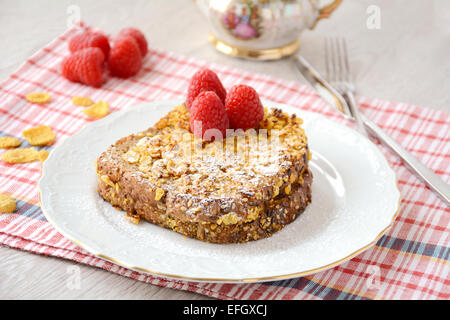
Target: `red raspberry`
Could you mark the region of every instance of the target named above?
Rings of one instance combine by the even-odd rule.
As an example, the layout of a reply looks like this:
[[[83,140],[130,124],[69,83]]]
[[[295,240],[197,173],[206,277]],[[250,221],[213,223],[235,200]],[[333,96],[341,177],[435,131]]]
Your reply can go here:
[[[133,37],[129,36],[120,36],[115,41],[110,53],[108,62],[111,73],[116,76],[126,78],[136,75],[142,67],[142,57],[137,41]]]
[[[96,47],[100,48],[103,52],[107,59],[110,49],[110,47],[108,39],[105,35],[98,33],[89,32],[85,32],[74,36],[70,40],[69,45],[69,49],[72,53],[81,49],[92,47]]]
[[[257,127],[264,117],[264,110],[258,94],[252,87],[245,85],[234,85],[229,91],[226,98],[225,108],[230,122],[230,126],[235,129],[239,129],[240,128],[244,130]]]
[[[212,91],[216,93],[224,105],[225,103],[226,91],[216,73],[208,69],[204,68],[195,73],[191,79],[188,89],[186,101],[185,103],[187,108],[190,109],[191,105],[194,100],[201,92],[208,91]]]
[[[94,47],[82,49],[73,53],[62,61],[62,75],[70,81],[77,82],[96,87],[100,87],[103,83],[103,74],[105,57],[101,49]]]
[[[190,114],[190,127],[195,136],[208,140],[214,141],[216,137],[214,131],[210,131],[205,134],[206,131],[210,129],[215,129],[219,130],[223,139],[226,135],[226,130],[228,127],[229,122],[222,102],[215,92],[209,91],[204,91],[198,95],[196,99],[192,102]]]
[[[129,27],[129,28],[122,29],[119,34],[119,37],[124,36],[130,36],[134,38],[137,41],[142,57],[145,57],[148,51],[148,44],[146,39],[143,33],[139,30],[138,29]]]

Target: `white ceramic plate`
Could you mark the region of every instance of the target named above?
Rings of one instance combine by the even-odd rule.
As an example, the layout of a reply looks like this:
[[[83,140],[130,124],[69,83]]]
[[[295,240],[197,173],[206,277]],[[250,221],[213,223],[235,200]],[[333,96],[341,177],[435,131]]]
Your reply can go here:
[[[275,106],[302,117],[313,156],[310,166],[313,174],[312,202],[304,213],[295,221],[269,238],[242,244],[212,244],[188,238],[169,230],[145,222],[135,225],[126,220],[125,215],[100,198],[96,193],[97,179],[93,162],[106,148],[120,138],[148,128],[181,101],[159,101],[145,104],[112,114],[89,125],[79,133],[67,139],[53,150],[43,167],[43,175],[39,183],[41,205],[45,215],[58,231],[95,255],[132,269],[170,278],[215,282],[241,282],[264,281],[297,277],[327,269],[345,261],[373,245],[392,224],[399,209],[400,195],[396,182],[396,176],[381,153],[374,144],[352,129],[333,122],[318,114],[303,111],[296,108],[265,101],[264,106]]]

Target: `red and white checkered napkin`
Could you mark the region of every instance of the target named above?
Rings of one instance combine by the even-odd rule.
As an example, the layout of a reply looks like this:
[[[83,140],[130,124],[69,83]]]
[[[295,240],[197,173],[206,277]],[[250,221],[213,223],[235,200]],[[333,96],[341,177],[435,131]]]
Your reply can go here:
[[[0,161],[0,192],[8,194],[17,199],[18,209],[15,214],[0,214],[0,244],[32,252],[60,257],[102,268],[135,279],[156,285],[190,291],[222,299],[346,299],[379,298],[450,299],[449,256],[449,233],[450,209],[391,154],[383,149],[384,153],[397,174],[402,197],[401,210],[392,228],[370,249],[337,267],[308,276],[295,279],[256,284],[218,284],[168,280],[129,270],[93,256],[59,234],[44,217],[39,206],[37,184],[41,171],[39,162],[10,165]],[[0,135],[9,135],[21,138],[21,131],[29,127],[44,124],[51,126],[56,133],[58,145],[66,137],[76,133],[89,121],[70,100],[74,95],[81,95],[108,101],[114,111],[133,106],[142,102],[183,97],[192,74],[201,67],[206,65],[217,72],[227,88],[236,83],[245,83],[254,87],[264,98],[320,113],[340,122],[346,122],[310,89],[300,84],[218,65],[209,64],[194,59],[152,49],[146,58],[143,70],[136,76],[127,80],[112,78],[99,90],[67,81],[60,76],[59,65],[63,56],[67,54],[67,41],[77,30],[71,29],[31,57],[0,86]],[[445,180],[450,183],[450,114],[409,105],[364,98],[359,98],[364,113]],[[32,104],[26,101],[25,94],[42,90],[51,94],[53,100],[46,105]]]

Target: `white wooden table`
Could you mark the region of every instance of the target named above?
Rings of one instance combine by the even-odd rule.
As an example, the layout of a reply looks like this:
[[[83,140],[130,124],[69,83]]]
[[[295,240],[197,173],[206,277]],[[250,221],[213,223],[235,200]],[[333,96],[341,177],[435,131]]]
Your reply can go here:
[[[359,94],[364,96],[409,103],[442,110],[450,111],[450,0],[425,1],[395,0],[346,0],[330,20],[321,22],[313,33],[309,31],[303,34],[301,53],[314,65],[323,70],[323,40],[325,35],[336,35],[345,36],[349,43],[352,67]],[[191,0],[141,0],[137,1],[117,0],[85,1],[70,1],[80,7],[82,20],[113,34],[126,26],[134,26],[142,29],[149,39],[150,46],[256,72],[264,73],[285,79],[303,81],[287,59],[275,62],[253,62],[233,59],[217,53],[207,42],[207,22]],[[41,256],[0,246],[0,298],[23,299],[208,299],[200,295],[150,285],[95,268],[60,259]],[[66,29],[68,1],[0,0],[0,80],[4,79],[31,55]],[[371,5],[379,6],[381,15],[381,29],[368,29],[366,23],[368,16],[366,10]],[[80,268],[81,276],[80,289],[71,289],[67,285],[70,280],[70,267],[75,265]]]

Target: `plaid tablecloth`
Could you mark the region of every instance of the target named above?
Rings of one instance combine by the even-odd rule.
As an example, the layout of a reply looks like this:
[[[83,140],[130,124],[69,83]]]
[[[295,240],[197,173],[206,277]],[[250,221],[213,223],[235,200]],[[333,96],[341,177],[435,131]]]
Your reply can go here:
[[[37,184],[42,170],[39,162],[11,165],[0,161],[0,193],[8,194],[17,199],[17,211],[13,214],[0,214],[0,244],[13,248],[72,260],[108,270],[118,274],[155,285],[190,291],[222,299],[450,299],[449,258],[449,235],[450,209],[434,194],[402,165],[398,159],[382,147],[385,155],[397,174],[402,198],[401,209],[393,226],[373,247],[337,267],[305,277],[288,280],[251,284],[219,284],[169,280],[132,271],[95,257],[58,233],[46,219],[39,206]],[[284,81],[271,77],[206,62],[151,48],[139,75],[127,80],[112,78],[101,88],[97,89],[69,82],[60,76],[59,67],[62,57],[68,53],[67,41],[78,30],[70,29],[31,57],[22,66],[0,85],[0,136],[11,135],[22,139],[21,132],[26,128],[43,124],[51,126],[57,135],[56,145],[62,143],[65,138],[80,131],[89,121],[71,101],[72,96],[81,95],[97,100],[107,100],[112,107],[112,112],[144,102],[183,97],[192,74],[202,66],[207,66],[218,73],[226,87],[239,83],[245,83],[254,87],[263,98],[323,114],[336,121],[350,125],[309,88],[296,82]],[[450,183],[450,114],[416,106],[359,97],[364,113],[445,180]],[[38,90],[52,94],[52,103],[41,105],[27,102],[24,95]],[[28,145],[23,141],[22,147]]]

